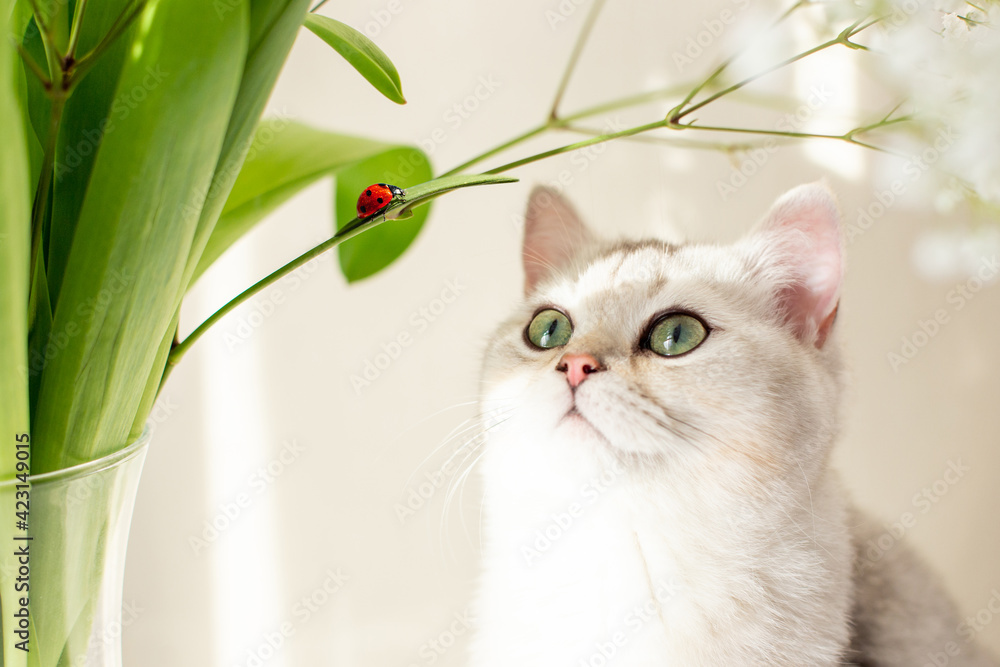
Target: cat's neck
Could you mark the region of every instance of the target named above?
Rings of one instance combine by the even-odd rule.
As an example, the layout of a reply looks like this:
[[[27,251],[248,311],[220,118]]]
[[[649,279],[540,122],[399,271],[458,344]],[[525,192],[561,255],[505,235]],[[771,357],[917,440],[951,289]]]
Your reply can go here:
[[[685,475],[621,465],[581,465],[574,470],[524,471],[517,477],[501,469],[522,448],[559,447],[564,443],[492,442],[494,457],[486,467],[486,568],[483,590],[500,600],[527,633],[565,633],[566,647],[585,637],[622,631],[637,648],[644,642],[667,642],[692,661],[677,664],[706,664],[705,646],[714,646],[716,664],[738,664],[735,647],[766,646],[757,657],[771,664],[819,664],[817,655],[775,658],[779,650],[793,651],[792,635],[770,636],[779,627],[797,628],[835,646],[844,638],[850,595],[851,555],[845,545],[844,507],[835,480],[827,474],[807,489],[791,482],[749,492],[717,471],[696,481],[688,468]],[[627,634],[637,625],[636,607],[648,616],[634,637]],[[715,636],[724,625],[729,627],[725,638]],[[842,618],[845,622],[829,624],[820,619]],[[490,469],[505,473],[491,480]],[[563,622],[575,618],[569,630]],[[801,619],[813,619],[807,629]]]

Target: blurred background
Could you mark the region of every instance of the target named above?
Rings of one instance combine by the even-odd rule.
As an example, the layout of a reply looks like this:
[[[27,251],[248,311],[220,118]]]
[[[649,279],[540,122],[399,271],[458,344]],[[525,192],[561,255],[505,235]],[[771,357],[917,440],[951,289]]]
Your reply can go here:
[[[464,665],[470,604],[478,572],[480,491],[477,476],[443,465],[470,434],[462,431],[474,414],[480,356],[488,336],[521,296],[521,213],[533,184],[559,185],[593,227],[608,237],[653,234],[673,239],[730,242],[747,230],[783,191],[824,176],[839,195],[848,232],[847,275],[838,326],[852,378],[836,462],[855,501],[888,525],[873,558],[902,535],[938,569],[980,641],[1000,652],[1000,539],[999,347],[998,226],[936,195],[935,175],[897,158],[827,140],[751,153],[695,150],[676,145],[618,141],[517,169],[518,184],[462,190],[437,200],[424,231],[400,260],[373,278],[348,286],[328,253],[231,314],[199,342],[171,377],[152,416],[155,432],[139,491],[128,554],[122,627],[125,664],[149,667],[202,664],[224,667]],[[315,36],[301,32],[267,112],[328,129],[423,146],[440,173],[543,121],[590,6],[589,0],[510,0],[502,5],[442,0],[368,0],[326,5],[321,11],[366,32],[397,64],[409,104],[400,108],[384,99]],[[749,0],[678,3],[608,1],[559,108],[565,113],[622,96],[697,80],[778,6]],[[811,132],[843,131],[878,118],[893,102],[883,83],[857,69],[858,55],[842,48],[765,79],[754,91],[798,96],[801,106],[780,112],[724,104],[699,114],[699,120]],[[331,235],[332,186],[324,181],[287,204],[238,244],[200,281],[182,313],[184,334],[246,286]],[[610,114],[590,122],[596,130],[619,129],[662,118],[676,99]],[[482,165],[484,169],[567,142],[577,135],[555,131]],[[806,21],[767,43],[773,48],[817,43]]]

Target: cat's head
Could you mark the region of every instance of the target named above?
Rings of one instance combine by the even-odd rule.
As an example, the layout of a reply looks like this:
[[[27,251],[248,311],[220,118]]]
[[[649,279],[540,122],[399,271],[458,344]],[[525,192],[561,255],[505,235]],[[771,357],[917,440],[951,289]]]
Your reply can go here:
[[[736,469],[736,480],[816,473],[823,465],[836,428],[839,361],[832,338],[843,274],[841,233],[836,205],[825,185],[811,184],[793,189],[778,200],[761,222],[739,242],[728,246],[690,244],[674,245],[658,241],[603,243],[590,232],[570,205],[549,189],[536,189],[527,208],[524,245],[525,300],[489,343],[484,370],[484,409],[497,417],[503,437],[490,446],[509,450],[492,456],[530,476],[530,468],[584,470],[613,463],[645,469]]]

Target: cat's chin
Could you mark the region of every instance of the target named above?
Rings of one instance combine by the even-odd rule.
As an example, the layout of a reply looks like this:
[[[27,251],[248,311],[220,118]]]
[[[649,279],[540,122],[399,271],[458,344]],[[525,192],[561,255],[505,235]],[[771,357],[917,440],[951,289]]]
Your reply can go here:
[[[575,439],[585,439],[594,441],[613,449],[613,445],[601,431],[589,420],[582,414],[576,406],[572,406],[563,416],[557,425],[557,430],[562,431],[566,435]]]

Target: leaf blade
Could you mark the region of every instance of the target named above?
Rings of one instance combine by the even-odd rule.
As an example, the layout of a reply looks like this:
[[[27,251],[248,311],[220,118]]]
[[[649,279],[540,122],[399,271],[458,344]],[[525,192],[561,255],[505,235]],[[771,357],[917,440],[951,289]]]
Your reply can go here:
[[[240,84],[240,88],[229,122],[220,157],[200,217],[184,277],[185,289],[200,273],[197,269],[251,147],[261,115],[307,10],[309,0],[285,0],[284,6],[270,0],[250,0],[250,37],[247,60]]]
[[[125,444],[158,351],[156,343],[164,339],[182,292],[181,282],[198,218],[220,152],[245,61],[248,36],[248,0],[231,0],[226,4],[239,10],[221,17],[204,0],[172,0],[147,4],[118,83],[119,92],[141,88],[148,69],[158,65],[166,75],[112,132],[104,136],[89,179],[54,316],[53,336],[73,324],[79,331],[44,369],[34,427],[40,472],[95,458]]]
[[[375,140],[330,132],[283,120],[267,119],[258,128],[253,144],[194,273],[191,284],[229,247],[269,213],[300,190],[319,179],[342,170],[386,151],[404,148]]]
[[[398,104],[406,104],[397,70],[387,55],[364,34],[334,19],[310,12],[306,17],[304,25],[335,50],[350,64],[374,87],[387,98]]]
[[[4,138],[0,145],[0,286],[0,429],[9,443],[0,450],[0,480],[10,480],[16,473],[16,451],[13,440],[22,433],[29,433],[29,384],[27,370],[27,323],[29,283],[30,225],[29,165],[24,110],[26,93],[20,78],[20,62],[9,41],[5,38],[0,45],[0,127],[4,128]],[[13,549],[4,549],[0,557],[0,611],[3,619],[12,619],[20,606],[15,578],[18,562]],[[27,654],[14,647],[18,639],[4,622],[0,646],[0,652],[4,665],[19,667],[27,664]],[[0,487],[0,513],[13,518],[16,507],[15,489],[10,486]],[[0,0],[0,35],[7,36],[13,3],[9,0]]]
[[[337,174],[334,198],[335,211],[338,231],[356,217],[356,204],[359,193],[373,182],[390,182],[394,185],[405,188],[410,185],[430,180],[433,174],[431,165],[425,154],[417,149],[400,148],[387,151],[350,167]],[[416,239],[429,213],[429,207],[425,207],[409,218],[392,225],[382,225],[344,243],[338,247],[338,256],[341,272],[349,282],[355,282],[374,275],[387,267],[402,255]],[[406,181],[399,174],[404,170],[400,167],[406,167]]]

